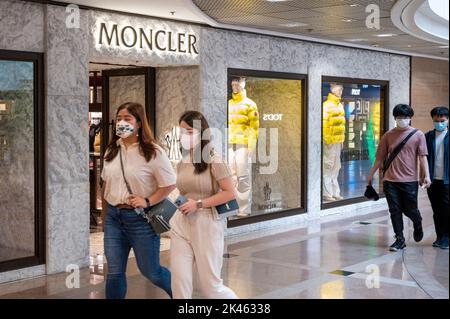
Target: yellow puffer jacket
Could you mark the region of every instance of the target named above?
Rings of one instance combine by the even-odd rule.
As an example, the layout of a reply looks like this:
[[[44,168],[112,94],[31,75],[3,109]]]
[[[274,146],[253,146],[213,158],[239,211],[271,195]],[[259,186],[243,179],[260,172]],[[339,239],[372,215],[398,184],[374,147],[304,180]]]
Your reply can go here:
[[[380,111],[381,113],[381,106],[380,102],[376,102],[373,107],[373,111],[372,116],[374,128],[374,137],[377,141],[380,137],[380,133],[381,117]]]
[[[329,92],[327,100],[323,104],[323,139],[325,144],[333,144],[340,143],[344,142],[345,138],[345,112],[343,106],[340,102],[340,98],[330,93]]]
[[[241,144],[246,145],[250,149],[254,149],[258,138],[259,120],[259,115],[256,103],[250,99],[246,97],[246,93],[244,89],[241,93],[233,93],[232,97],[229,101],[228,113],[229,141],[230,144]]]

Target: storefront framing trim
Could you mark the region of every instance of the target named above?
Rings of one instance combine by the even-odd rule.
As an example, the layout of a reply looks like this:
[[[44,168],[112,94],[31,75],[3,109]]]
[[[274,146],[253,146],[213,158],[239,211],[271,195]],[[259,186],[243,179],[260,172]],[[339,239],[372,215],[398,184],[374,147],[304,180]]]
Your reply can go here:
[[[34,95],[34,161],[35,165],[34,168],[35,172],[33,180],[34,184],[34,218],[35,222],[34,229],[34,235],[35,251],[34,256],[0,262],[0,273],[2,272],[44,264],[46,261],[46,236],[45,227],[46,223],[45,219],[46,203],[46,149],[46,138],[45,129],[46,113],[44,105],[44,54],[40,53],[16,51],[4,50],[0,50],[0,60],[8,60],[15,61],[32,62],[34,66],[34,81],[33,85]]]

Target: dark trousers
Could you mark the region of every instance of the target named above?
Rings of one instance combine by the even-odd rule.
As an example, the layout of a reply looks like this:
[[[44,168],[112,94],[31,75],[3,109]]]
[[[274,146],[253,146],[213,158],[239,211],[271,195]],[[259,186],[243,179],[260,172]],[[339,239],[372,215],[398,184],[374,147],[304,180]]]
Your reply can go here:
[[[403,237],[403,228],[404,230],[402,213],[404,213],[407,217],[411,219],[415,227],[421,226],[422,218],[418,209],[418,182],[394,182],[384,181],[383,184],[384,192],[388,203],[391,219],[396,236]]]
[[[444,236],[448,237],[449,233],[449,185],[445,185],[442,180],[433,180],[431,187],[427,191],[429,199],[430,200],[433,212],[433,216],[437,238],[439,239]]]

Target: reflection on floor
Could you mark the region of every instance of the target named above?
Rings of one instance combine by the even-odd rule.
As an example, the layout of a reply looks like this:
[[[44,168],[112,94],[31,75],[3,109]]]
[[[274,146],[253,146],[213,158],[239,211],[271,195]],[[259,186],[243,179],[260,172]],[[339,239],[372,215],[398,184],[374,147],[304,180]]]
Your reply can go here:
[[[420,207],[423,215],[425,236],[422,242],[416,244],[412,238],[412,224],[405,219],[405,233],[408,247],[402,252],[391,253],[386,247],[394,241],[388,213],[386,211],[323,223],[311,221],[303,227],[286,232],[268,235],[267,231],[260,233],[260,237],[241,237],[242,242],[230,237],[227,241],[226,246],[227,252],[222,272],[225,283],[231,287],[242,298],[385,298],[396,299],[449,298],[449,251],[430,247],[435,238],[431,211],[422,191]],[[53,275],[35,279],[0,285],[0,298],[104,298],[104,278],[107,268],[104,258],[94,259],[90,269],[81,270],[80,289],[70,289],[65,286],[66,274]],[[134,258],[130,258],[128,265],[128,298],[168,298],[164,292],[154,286],[139,273]],[[161,251],[161,264],[170,267],[169,251]],[[194,298],[201,298],[201,293],[196,289]]]

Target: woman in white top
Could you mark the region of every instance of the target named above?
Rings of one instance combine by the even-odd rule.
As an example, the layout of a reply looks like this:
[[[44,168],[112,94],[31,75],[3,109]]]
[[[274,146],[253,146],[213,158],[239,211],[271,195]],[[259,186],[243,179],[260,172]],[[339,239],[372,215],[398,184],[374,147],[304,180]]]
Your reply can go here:
[[[169,160],[163,149],[157,145],[149,127],[143,106],[137,103],[125,103],[117,108],[116,119],[116,134],[106,149],[102,174],[102,178],[104,182],[104,197],[108,204],[108,211],[105,221],[104,245],[108,268],[106,283],[106,298],[111,299],[124,298],[127,290],[126,273],[126,267],[130,249],[133,248],[137,264],[142,274],[157,286],[166,291],[168,295],[172,297],[170,272],[160,265],[160,237],[139,213],[138,209],[148,208],[158,203],[168,196],[175,187],[176,178],[175,173]],[[121,163],[121,155],[125,179],[122,172]]]
[[[180,129],[180,141],[185,151],[182,161],[177,165],[177,186],[181,195],[185,196],[188,200],[170,220],[172,230],[171,235],[171,255],[172,289],[174,298],[188,299],[192,298],[193,286],[193,266],[195,261],[202,292],[206,298],[223,299],[233,299],[237,298],[236,294],[229,288],[223,285],[221,274],[224,246],[224,223],[218,216],[213,207],[227,202],[235,198],[235,191],[232,180],[230,168],[219,156],[210,149],[209,141],[201,138],[209,127],[207,121],[201,113],[194,111],[188,111],[179,119]],[[199,123],[201,127],[196,128],[195,123]]]

